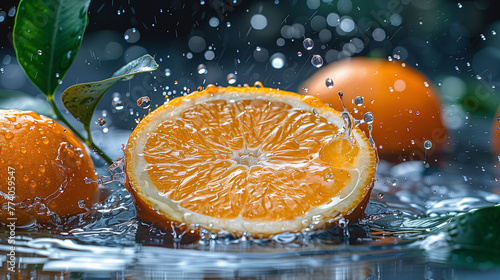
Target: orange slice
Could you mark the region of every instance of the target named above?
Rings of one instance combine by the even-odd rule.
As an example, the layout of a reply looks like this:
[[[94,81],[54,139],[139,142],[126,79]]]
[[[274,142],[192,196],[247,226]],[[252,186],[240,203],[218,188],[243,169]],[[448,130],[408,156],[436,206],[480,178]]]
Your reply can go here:
[[[175,99],[157,109],[145,117],[131,134],[125,150],[127,175],[129,180],[128,188],[135,199],[139,218],[166,227],[172,222],[198,225],[209,230],[223,230],[235,233],[247,232],[259,236],[267,236],[283,232],[298,232],[307,227],[314,228],[350,215],[359,215],[368,200],[375,173],[376,157],[370,141],[360,129],[354,128],[350,137],[344,137],[344,121],[339,112],[327,106],[316,98],[270,88],[242,87],[218,88],[210,85],[206,90]]]

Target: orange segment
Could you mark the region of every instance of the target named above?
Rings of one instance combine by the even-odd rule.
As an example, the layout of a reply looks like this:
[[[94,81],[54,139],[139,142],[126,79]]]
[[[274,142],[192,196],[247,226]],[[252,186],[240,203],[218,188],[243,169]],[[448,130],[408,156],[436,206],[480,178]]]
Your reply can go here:
[[[207,228],[237,232],[246,231],[259,234],[273,234],[284,231],[297,231],[319,220],[331,220],[347,214],[360,203],[370,190],[375,168],[375,157],[373,149],[363,133],[356,128],[351,138],[343,137],[343,121],[339,113],[314,99],[287,92],[262,88],[212,88],[176,99],[153,112],[142,121],[131,135],[126,149],[127,171],[130,181],[131,193],[154,211],[158,211],[168,220],[184,223],[195,223]],[[163,223],[154,218],[154,222]],[[140,213],[148,213],[141,209]]]

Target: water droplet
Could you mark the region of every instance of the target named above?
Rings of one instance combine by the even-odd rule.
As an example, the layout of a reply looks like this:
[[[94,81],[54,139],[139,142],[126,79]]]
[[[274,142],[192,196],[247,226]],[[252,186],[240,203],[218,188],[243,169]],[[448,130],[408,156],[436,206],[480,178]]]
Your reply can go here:
[[[229,22],[227,22],[226,26],[229,27],[231,27],[231,23]]]
[[[426,140],[424,143],[424,147],[427,151],[428,150],[432,148],[432,142],[430,140]]]
[[[140,97],[137,101],[137,104],[140,108],[145,109],[149,108],[151,104],[150,99],[148,96],[142,96],[144,97]]]
[[[44,136],[43,138],[42,136],[42,143],[44,144],[48,144],[49,143],[49,139],[48,138]]]
[[[327,88],[332,89],[334,85],[334,81],[330,78],[328,78],[325,80],[325,84]]]
[[[39,168],[39,172],[43,173],[47,170],[46,169],[44,165],[40,165]]]
[[[38,50],[37,53],[38,55],[42,55],[42,50]]]
[[[300,52],[297,52],[297,56],[300,57],[302,57],[302,52],[298,51]]]
[[[112,105],[115,110],[119,111],[123,109],[124,108],[124,104],[122,100],[121,99],[121,95],[117,92],[113,94],[112,101]]]
[[[8,140],[12,140],[10,139],[14,138],[14,135],[11,131],[7,131],[5,135],[5,138]]]
[[[497,34],[495,30],[492,30],[491,33],[492,35],[496,35]]]
[[[321,56],[319,55],[313,55],[313,58],[312,56],[311,61],[312,65],[316,67],[317,68],[319,68],[323,66],[323,60]]]
[[[377,196],[379,199],[383,199],[384,197],[384,193],[383,192],[379,192],[377,195]]]
[[[313,49],[314,45],[314,41],[310,38],[305,38],[303,41],[303,45],[306,50],[310,50]]]
[[[21,151],[20,149],[21,153],[25,154],[27,151],[28,150],[24,147],[21,147]]]
[[[363,116],[363,121],[368,124],[369,124],[373,123],[374,119],[374,117],[373,113],[369,112],[366,112]]]
[[[429,87],[429,83],[428,82],[424,82],[424,86],[427,87]]]
[[[262,50],[261,47],[257,46],[256,49],[257,52],[260,52]]]
[[[461,3],[457,3],[458,8],[462,8],[463,7]]]
[[[75,152],[78,156],[78,157],[82,158],[84,157],[84,153],[82,149],[81,148],[77,148],[76,147]]]
[[[226,78],[226,80],[227,80],[230,85],[231,83],[231,85],[236,83],[237,79],[237,76],[233,73],[229,73]]]
[[[358,106],[361,106],[363,104],[364,98],[360,96],[356,96],[354,99],[354,104]]]
[[[263,87],[263,86],[262,82],[258,81],[257,80],[254,84],[254,87],[261,88],[259,87]]]
[[[164,72],[165,72],[165,76],[167,76],[167,77],[171,75],[171,70],[168,68],[166,68]]]
[[[30,183],[30,186],[33,188],[35,188],[37,184],[36,183],[33,179]]]
[[[79,208],[84,208],[85,206],[85,201],[83,200],[79,200],[78,203]]]
[[[70,64],[72,57],[72,51],[68,51],[62,58],[60,67],[64,69],[68,68],[70,65]]]
[[[483,40],[486,40],[486,38],[484,34],[480,34],[480,38]]]
[[[97,122],[96,123],[100,126],[104,126],[106,124],[106,120],[102,118],[98,118]]]
[[[197,68],[197,70],[198,74],[203,75],[208,73],[207,67],[203,64],[199,64]]]

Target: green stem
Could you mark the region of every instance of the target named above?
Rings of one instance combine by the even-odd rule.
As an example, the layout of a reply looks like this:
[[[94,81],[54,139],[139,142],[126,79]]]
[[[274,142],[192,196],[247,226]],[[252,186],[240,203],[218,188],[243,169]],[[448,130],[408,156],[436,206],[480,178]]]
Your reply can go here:
[[[91,150],[95,151],[105,160],[107,164],[112,165],[113,161],[103,150],[96,146],[92,140],[92,135],[91,137],[90,129],[86,129],[88,135],[87,139],[77,130],[68,122],[62,113],[57,106],[53,97],[54,96],[48,96],[48,100],[49,100],[52,106],[53,110],[56,115],[57,119],[61,121],[79,137]]]

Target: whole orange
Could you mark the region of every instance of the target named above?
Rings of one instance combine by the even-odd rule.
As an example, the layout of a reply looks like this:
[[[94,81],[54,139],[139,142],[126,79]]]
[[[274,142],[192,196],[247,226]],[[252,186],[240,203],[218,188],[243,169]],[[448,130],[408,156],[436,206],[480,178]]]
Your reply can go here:
[[[0,201],[0,223],[8,224],[15,222],[16,226],[32,225],[35,221],[40,224],[58,224],[69,216],[82,212],[91,204],[97,185],[96,183],[86,183],[87,179],[96,180],[93,163],[80,140],[69,130],[51,119],[34,113],[15,110],[0,110],[0,188],[1,192]]]
[[[438,92],[428,79],[423,74],[402,62],[370,58],[359,57],[340,61],[327,66],[316,73],[300,86],[299,92],[317,97],[337,110],[342,110],[341,104],[338,92],[343,92],[345,105],[354,118],[362,120],[365,112],[372,112],[374,117],[372,135],[374,141],[378,149],[379,155],[382,159],[399,162],[409,160],[424,160],[426,155],[428,161],[432,159],[434,155],[444,151],[449,141],[448,132],[442,121],[442,108]],[[433,144],[429,150],[424,147],[426,140]],[[368,125],[361,125],[362,129],[368,134]],[[331,79],[330,83],[325,81]]]

